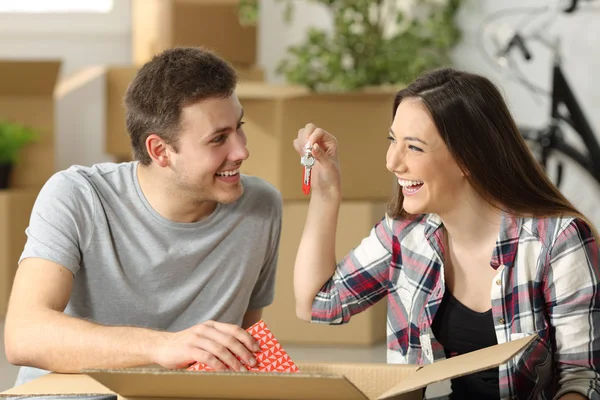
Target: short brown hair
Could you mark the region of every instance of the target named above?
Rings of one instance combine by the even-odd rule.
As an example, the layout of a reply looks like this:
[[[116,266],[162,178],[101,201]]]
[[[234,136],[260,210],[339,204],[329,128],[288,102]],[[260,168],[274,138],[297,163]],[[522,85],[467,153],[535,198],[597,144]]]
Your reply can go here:
[[[146,166],[152,162],[147,152],[145,142],[148,136],[154,132],[177,150],[179,128],[182,107],[207,98],[227,98],[234,92],[237,82],[236,72],[230,64],[212,52],[198,47],[176,47],[165,51],[155,56],[151,60],[141,67],[127,89],[124,100],[126,125],[130,138],[134,158]]]

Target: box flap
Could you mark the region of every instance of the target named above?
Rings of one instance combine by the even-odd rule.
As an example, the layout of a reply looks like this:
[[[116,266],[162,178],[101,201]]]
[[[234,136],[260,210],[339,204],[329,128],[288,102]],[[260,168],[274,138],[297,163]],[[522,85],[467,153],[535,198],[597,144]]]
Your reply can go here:
[[[419,369],[418,365],[393,364],[381,363],[339,363],[317,362],[298,362],[297,364],[302,372],[312,374],[332,374],[346,377],[352,383],[369,399],[374,399],[408,377],[412,375]]]
[[[0,393],[0,397],[28,396],[35,395],[45,396],[56,395],[70,396],[86,394],[87,395],[110,395],[115,393],[88,376],[79,374],[63,374],[51,373]]]
[[[42,61],[0,60],[0,96],[11,95],[52,95],[59,71],[60,67],[60,61]]]
[[[523,350],[527,347],[537,338],[536,334],[521,339],[486,348],[426,365],[414,374],[379,397],[378,400],[390,399],[397,395],[425,387],[429,384],[466,375],[498,366],[504,363]]]
[[[340,376],[322,374],[249,372],[244,373],[228,372],[191,372],[179,370],[147,369],[133,368],[131,369],[99,370],[88,370],[84,372],[114,392],[124,397],[182,398],[233,399],[257,399],[266,400],[270,399],[291,400],[333,399],[338,400],[367,400],[366,396],[344,377]]]

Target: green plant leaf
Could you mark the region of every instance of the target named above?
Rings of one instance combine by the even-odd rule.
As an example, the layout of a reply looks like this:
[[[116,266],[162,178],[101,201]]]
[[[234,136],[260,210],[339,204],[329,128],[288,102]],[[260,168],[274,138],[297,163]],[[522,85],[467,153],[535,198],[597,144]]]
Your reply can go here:
[[[369,86],[406,83],[422,72],[446,65],[450,62],[450,52],[461,39],[461,32],[454,20],[463,0],[413,0],[413,6],[422,17],[409,18],[398,10],[390,15],[390,2],[386,0],[311,0],[327,8],[332,15],[334,28],[332,34],[313,28],[308,31],[305,41],[288,48],[286,56],[277,64],[276,73],[284,75],[288,82],[302,85],[312,90],[343,91],[354,90]]]
[[[19,160],[20,153],[23,147],[30,143],[34,142],[38,137],[37,133],[31,128],[18,123],[5,120],[0,120],[0,164],[16,164]]]
[[[259,7],[259,0],[239,0],[238,11],[238,18],[242,26],[254,26],[258,23]]]

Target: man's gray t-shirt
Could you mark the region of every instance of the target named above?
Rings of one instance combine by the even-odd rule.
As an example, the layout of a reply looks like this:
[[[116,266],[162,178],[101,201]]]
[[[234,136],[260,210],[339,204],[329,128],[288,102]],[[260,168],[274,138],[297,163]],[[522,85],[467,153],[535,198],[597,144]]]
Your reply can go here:
[[[42,189],[36,201],[26,233],[28,238],[20,260],[31,257],[44,258],[68,268],[74,275],[73,290],[64,313],[106,325],[132,325],[168,331],[180,331],[207,320],[211,320],[240,325],[247,310],[264,308],[273,301],[275,276],[281,225],[282,205],[280,193],[272,186],[259,178],[242,175],[243,196],[232,204],[219,204],[210,216],[196,223],[178,223],[165,219],[152,208],[141,191],[137,177],[137,162],[116,164],[109,163],[86,167],[76,166],[55,174]],[[19,373],[17,384],[24,383],[47,372],[23,366]]]

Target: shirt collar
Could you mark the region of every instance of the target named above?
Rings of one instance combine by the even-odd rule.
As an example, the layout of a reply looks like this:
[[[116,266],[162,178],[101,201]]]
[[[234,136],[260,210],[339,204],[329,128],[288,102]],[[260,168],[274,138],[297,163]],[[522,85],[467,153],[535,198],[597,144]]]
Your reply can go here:
[[[522,218],[515,217],[515,216],[503,211],[501,215],[501,223],[498,237],[495,248],[494,248],[490,265],[492,268],[497,269],[502,265],[508,267],[512,267],[516,254],[518,246],[520,233],[523,222]],[[436,240],[432,240],[432,236],[444,225],[441,219],[437,214],[428,214],[424,221],[425,227],[424,233],[426,238],[430,243],[438,241],[437,238],[442,238],[441,234],[436,235]],[[434,247],[442,247],[442,243],[435,243],[439,245]]]
[[[519,238],[523,222],[522,218],[516,217],[506,212],[502,212],[501,225],[498,238],[494,249],[490,266],[495,269],[503,265],[507,267],[512,267],[514,262],[519,242]]]

